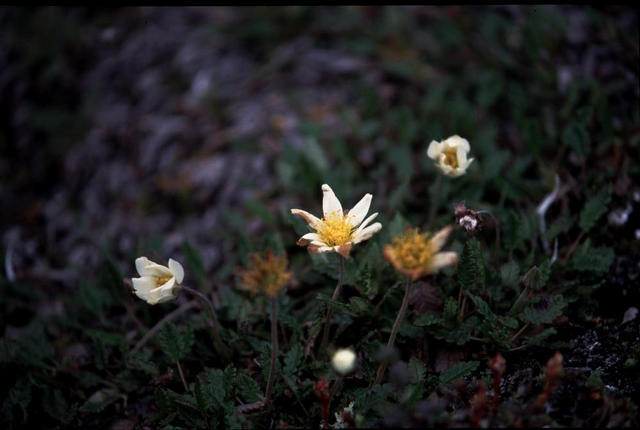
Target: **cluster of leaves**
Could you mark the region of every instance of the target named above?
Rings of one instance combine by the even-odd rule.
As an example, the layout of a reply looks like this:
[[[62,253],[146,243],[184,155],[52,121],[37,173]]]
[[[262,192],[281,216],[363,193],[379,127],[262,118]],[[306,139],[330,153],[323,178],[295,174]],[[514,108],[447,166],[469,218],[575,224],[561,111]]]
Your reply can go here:
[[[299,125],[305,140],[303,147],[287,142],[274,166],[279,194],[304,199],[300,207],[318,208],[319,185],[327,181],[345,200],[372,191],[384,230],[358,247],[345,265],[343,297],[334,301],[330,295],[337,277],[337,262],[332,255],[310,255],[294,246],[296,238],[307,231],[304,223],[288,214],[288,207],[274,207],[266,197],[253,199],[241,210],[229,210],[227,227],[216,234],[230,246],[222,266],[207,274],[199,251],[187,241],[181,247],[189,284],[214,297],[222,338],[233,350],[233,360],[223,360],[212,341],[207,313],[181,294],[177,301],[151,308],[128,293],[122,282],[135,255],[115,255],[105,250],[102,264],[79,282],[73,294],[56,296],[37,280],[0,280],[1,318],[0,361],[3,377],[2,423],[7,429],[32,425],[68,427],[145,425],[168,428],[219,428],[291,426],[318,427],[322,411],[312,387],[320,379],[337,384],[324,351],[316,350],[327,304],[335,308],[332,346],[351,346],[358,354],[358,367],[332,399],[331,412],[338,412],[353,401],[357,426],[471,424],[469,389],[479,381],[491,382],[486,360],[500,350],[514,364],[529,352],[540,364],[526,394],[502,392],[507,397],[493,419],[504,425],[523,424],[518,417],[540,392],[544,363],[556,348],[568,352],[571,328],[591,325],[601,309],[594,295],[605,284],[612,264],[618,256],[638,249],[616,238],[617,230],[605,221],[612,204],[625,196],[611,185],[621,177],[611,151],[626,153],[637,140],[638,110],[614,117],[615,83],[601,86],[576,79],[563,97],[557,94],[554,62],[560,58],[566,39],[556,16],[534,8],[523,15],[524,24],[514,24],[501,12],[486,10],[478,20],[453,10],[438,12],[432,34],[421,29],[420,16],[390,8],[375,12],[377,25],[366,25],[368,10],[345,8],[330,14],[302,9],[255,22],[251,8],[238,26],[222,30],[264,56],[295,31],[309,27],[314,36],[339,33],[347,51],[378,63],[384,82],[354,81],[354,103],[338,112],[352,131],[338,136],[309,120]],[[399,329],[396,352],[383,350],[403,296],[403,281],[382,258],[381,247],[407,226],[424,224],[431,205],[437,206],[433,229],[453,222],[451,203],[460,200],[494,215],[499,227],[486,216],[484,230],[470,236],[457,229],[448,248],[459,252],[460,264],[417,285],[408,316]],[[261,407],[270,359],[267,301],[262,297],[251,298],[234,289],[236,268],[250,252],[270,248],[289,254],[296,283],[278,299],[281,350],[276,363],[273,409]],[[437,191],[435,172],[424,155],[427,139],[446,137],[454,132],[469,138],[475,160],[465,177],[444,181]],[[608,375],[593,373],[583,387],[603,391],[602,411],[621,411],[632,417],[636,407],[630,397],[615,397],[603,390]],[[549,163],[567,185],[546,214],[547,228],[542,232],[536,207],[553,186]],[[162,326],[153,339],[140,343],[149,329],[168,314],[187,308]],[[637,383],[639,352],[635,347],[624,364]],[[248,236],[246,225],[257,218],[265,234],[257,241]],[[371,385],[380,361],[390,364],[384,384]],[[588,13],[596,27],[614,22],[591,9]],[[541,412],[524,424],[558,424]],[[481,59],[462,49],[469,43],[485,54]],[[140,251],[151,255],[163,247],[141,244]],[[391,86],[398,94],[385,98],[379,87]],[[47,303],[48,309],[34,308],[33,303]],[[624,174],[639,174],[633,164]],[[467,34],[479,22],[479,34]],[[179,372],[185,373],[186,393]],[[540,67],[522,67],[531,62]]]

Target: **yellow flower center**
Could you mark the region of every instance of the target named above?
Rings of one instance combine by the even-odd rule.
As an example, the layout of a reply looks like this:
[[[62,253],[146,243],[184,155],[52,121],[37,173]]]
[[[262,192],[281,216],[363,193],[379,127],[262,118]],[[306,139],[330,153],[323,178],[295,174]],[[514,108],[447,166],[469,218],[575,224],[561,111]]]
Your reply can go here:
[[[430,233],[419,233],[418,229],[408,229],[403,234],[392,239],[391,247],[392,247],[396,261],[404,268],[409,270],[421,267],[425,267],[434,254],[434,250],[429,242]]]
[[[345,244],[352,239],[354,229],[348,215],[342,215],[336,211],[329,214],[321,220],[321,224],[317,228],[317,233],[323,242],[328,246],[340,246]]]
[[[173,277],[171,276],[167,276],[165,277],[155,277],[155,282],[157,287],[159,287],[166,283],[167,282]]]
[[[448,165],[453,168],[457,168],[459,166],[458,162],[457,153],[457,149],[455,148],[447,148],[444,152],[445,155],[444,164]]]

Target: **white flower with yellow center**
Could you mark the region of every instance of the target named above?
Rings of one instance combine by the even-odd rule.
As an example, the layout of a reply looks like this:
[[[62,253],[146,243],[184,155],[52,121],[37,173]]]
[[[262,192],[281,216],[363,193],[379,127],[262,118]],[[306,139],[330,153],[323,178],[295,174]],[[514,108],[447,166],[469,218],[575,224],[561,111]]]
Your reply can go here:
[[[135,294],[140,298],[153,305],[171,300],[176,297],[182,281],[184,277],[184,271],[182,265],[173,259],[169,259],[168,263],[168,267],[153,262],[144,256],[136,259],[135,266],[141,278],[132,278],[133,285]]]
[[[428,157],[434,160],[438,168],[446,175],[452,177],[457,177],[465,174],[468,167],[474,159],[467,159],[467,155],[470,150],[469,142],[465,139],[455,134],[442,142],[432,141],[429,146],[427,152]]]
[[[379,213],[375,213],[365,219],[371,203],[372,195],[367,193],[352,209],[344,213],[341,204],[329,185],[323,183],[322,187],[323,195],[323,218],[319,219],[306,211],[298,209],[291,209],[291,213],[302,217],[315,232],[308,233],[302,236],[296,243],[301,246],[308,246],[309,251],[315,253],[335,251],[347,259],[349,256],[352,246],[370,238],[382,228],[380,223],[369,224]]]

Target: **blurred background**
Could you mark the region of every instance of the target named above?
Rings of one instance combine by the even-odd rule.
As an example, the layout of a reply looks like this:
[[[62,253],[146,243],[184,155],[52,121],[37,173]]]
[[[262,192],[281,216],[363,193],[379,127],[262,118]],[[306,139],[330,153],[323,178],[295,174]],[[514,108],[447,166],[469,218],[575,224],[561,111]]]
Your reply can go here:
[[[475,162],[466,178],[446,182],[438,214],[451,217],[450,197],[493,208],[539,200],[553,187],[553,172],[560,172],[563,182],[580,181],[580,169],[604,169],[626,175],[637,171],[637,145],[639,136],[638,27],[636,11],[622,7],[545,6],[447,7],[371,7],[127,8],[118,9],[0,8],[0,190],[2,247],[14,276],[43,280],[49,291],[73,286],[77,275],[96,266],[106,249],[127,265],[143,250],[162,260],[180,254],[185,241],[200,251],[206,271],[230,270],[243,239],[290,224],[289,207],[320,211],[320,184],[329,182],[348,208],[366,192],[374,193],[372,210],[380,211],[384,221],[400,211],[418,219],[428,206],[436,173],[425,154],[428,143],[458,133],[470,141]],[[283,228],[288,247],[296,236]]]

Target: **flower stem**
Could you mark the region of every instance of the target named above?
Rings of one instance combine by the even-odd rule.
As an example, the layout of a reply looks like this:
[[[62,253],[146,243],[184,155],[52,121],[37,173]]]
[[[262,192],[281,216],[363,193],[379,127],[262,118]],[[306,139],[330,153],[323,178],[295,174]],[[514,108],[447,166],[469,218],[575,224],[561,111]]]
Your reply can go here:
[[[398,313],[395,321],[387,344],[389,347],[393,347],[400,326],[404,318],[405,313],[408,306],[411,295],[412,285],[412,277],[407,277],[407,283],[401,307]],[[381,363],[378,368],[374,384],[379,384],[386,368],[385,364]]]
[[[265,404],[270,404],[271,400],[271,396],[274,379],[277,355],[278,355],[278,344],[277,321],[277,298],[273,297],[271,300],[271,338],[272,346],[271,357],[271,361],[267,385],[265,395]]]
[[[176,360],[176,363],[179,374],[182,382],[185,389],[185,392],[189,392],[189,389],[185,379],[183,371],[179,360]]]
[[[231,360],[231,352],[228,347],[224,343],[220,335],[219,329],[219,325],[213,304],[211,302],[204,294],[199,291],[194,289],[187,286],[182,286],[183,289],[188,292],[202,300],[206,304],[210,314],[211,318],[211,325],[214,342],[217,351],[222,355],[225,360]]]
[[[327,310],[327,314],[325,320],[323,335],[321,343],[321,350],[325,350],[328,342],[329,330],[331,320],[333,313],[333,306],[329,302]],[[341,254],[336,254],[338,259],[339,274],[338,281],[337,285],[332,296],[332,300],[338,300],[340,294],[343,281],[344,271],[344,259]]]

